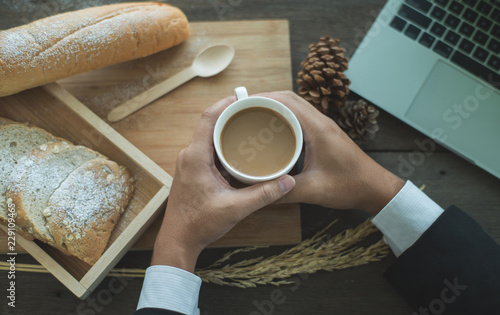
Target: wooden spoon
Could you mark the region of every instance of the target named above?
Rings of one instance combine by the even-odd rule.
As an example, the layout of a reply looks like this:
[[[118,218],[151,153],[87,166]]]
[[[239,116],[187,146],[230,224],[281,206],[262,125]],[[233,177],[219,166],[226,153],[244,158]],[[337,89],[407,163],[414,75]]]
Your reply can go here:
[[[235,53],[233,47],[226,45],[215,45],[207,48],[198,53],[191,66],[160,83],[134,97],[123,104],[115,108],[109,113],[107,118],[111,122],[115,122],[121,120],[176,88],[197,76],[204,77],[209,77],[217,74],[224,70],[232,61]]]

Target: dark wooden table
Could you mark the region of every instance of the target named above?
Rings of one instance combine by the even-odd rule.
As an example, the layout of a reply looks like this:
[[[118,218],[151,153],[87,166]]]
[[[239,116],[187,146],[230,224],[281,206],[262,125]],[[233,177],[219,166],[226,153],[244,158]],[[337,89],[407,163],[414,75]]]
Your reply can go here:
[[[258,305],[269,299],[276,287],[266,286],[250,289],[239,289],[207,284],[202,285],[199,304],[202,314],[265,314],[411,314],[412,310],[391,286],[383,279],[382,274],[395,258],[391,256],[378,263],[332,272],[319,272],[308,277],[293,290],[289,287],[280,287],[286,300],[272,310],[259,311]],[[339,38],[350,56],[384,4],[385,0],[318,0],[312,1],[276,0],[173,0],[170,3],[182,9],[191,21],[241,20],[264,19],[288,19],[290,23],[291,49],[294,75],[299,71],[300,63],[307,54],[309,44],[326,34]],[[425,184],[427,194],[443,207],[455,204],[475,218],[493,237],[496,241],[500,242],[500,180],[442,148],[437,148],[407,177],[418,186]],[[6,306],[7,302],[4,294],[0,306],[0,314],[131,314],[135,309],[142,285],[142,279],[129,280],[111,298],[98,292],[108,290],[111,278],[106,278],[85,302],[78,299],[51,275],[17,272],[17,306],[14,311]],[[421,150],[414,144],[418,140],[426,139],[423,135],[382,111],[379,120],[380,130],[375,139],[364,148],[376,161],[397,174],[401,158],[407,159],[410,153]],[[5,29],[56,13],[116,2],[111,0],[30,0],[0,0],[0,29]],[[303,237],[307,237],[335,218],[340,218],[342,227],[352,227],[366,219],[367,215],[359,211],[339,211],[302,204]],[[146,268],[150,262],[151,252],[129,252],[117,267]],[[199,262],[199,266],[208,265],[228,250],[212,249],[202,253]],[[36,263],[28,254],[18,257],[18,263]],[[259,254],[279,253],[285,247],[276,247],[259,252]],[[7,277],[6,272],[2,272],[0,284],[4,293]],[[6,261],[6,255],[0,255],[2,261]]]

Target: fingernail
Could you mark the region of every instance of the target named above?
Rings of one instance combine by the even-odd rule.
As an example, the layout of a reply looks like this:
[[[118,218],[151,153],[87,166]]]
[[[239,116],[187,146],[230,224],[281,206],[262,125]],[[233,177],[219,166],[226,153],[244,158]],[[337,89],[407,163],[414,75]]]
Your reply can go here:
[[[279,182],[279,186],[283,193],[286,193],[290,191],[295,185],[295,180],[292,176],[286,175],[286,176],[282,178]]]

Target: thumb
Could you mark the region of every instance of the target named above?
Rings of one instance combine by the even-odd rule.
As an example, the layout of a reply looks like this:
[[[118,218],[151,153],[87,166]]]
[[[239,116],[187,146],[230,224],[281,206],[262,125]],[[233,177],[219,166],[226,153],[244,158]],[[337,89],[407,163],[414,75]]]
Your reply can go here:
[[[289,175],[285,175],[274,180],[257,184],[241,189],[235,190],[233,196],[239,205],[240,211],[239,211],[243,218],[259,209],[272,203],[286,195],[295,185],[295,181],[293,177]]]
[[[318,202],[315,192],[318,190],[314,187],[317,187],[315,181],[318,177],[308,172],[304,172],[294,176],[296,183],[295,187],[292,191],[276,201],[277,204],[288,203],[304,203],[317,204]]]

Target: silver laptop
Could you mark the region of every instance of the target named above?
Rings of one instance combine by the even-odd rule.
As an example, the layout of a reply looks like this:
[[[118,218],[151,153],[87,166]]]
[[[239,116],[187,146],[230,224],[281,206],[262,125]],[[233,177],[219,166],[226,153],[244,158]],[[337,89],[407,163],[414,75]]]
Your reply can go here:
[[[422,132],[447,148],[500,178],[500,1],[496,0],[389,0],[378,16],[351,59],[347,76],[352,81],[351,90]]]

